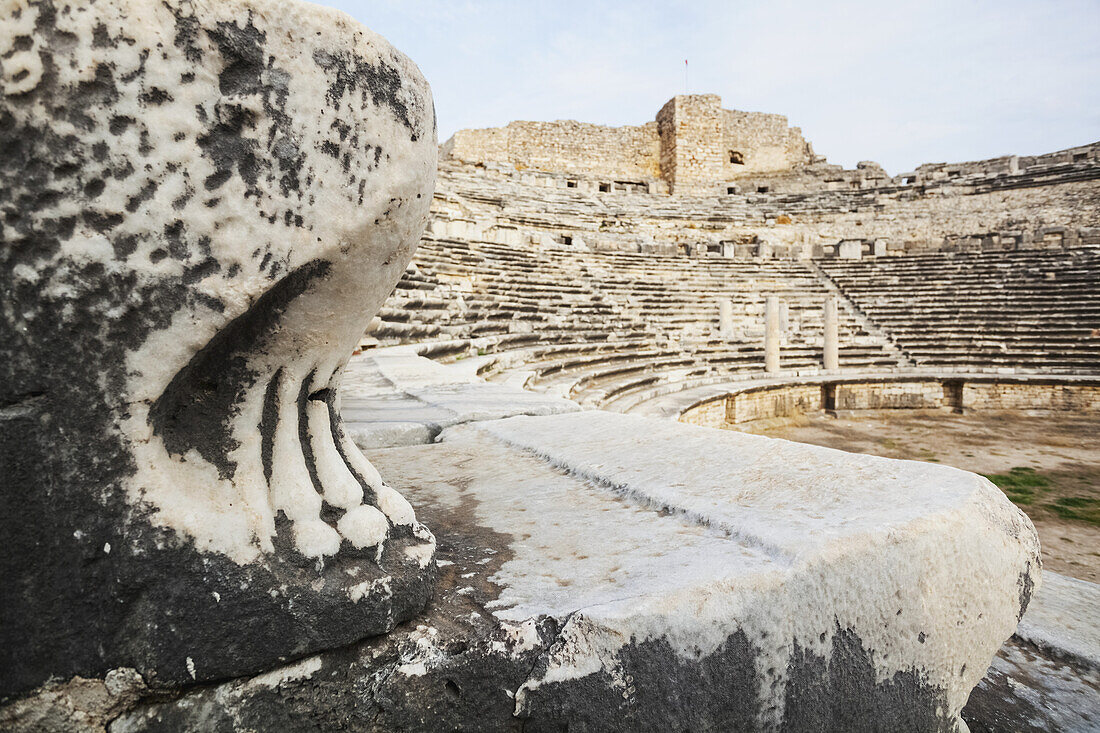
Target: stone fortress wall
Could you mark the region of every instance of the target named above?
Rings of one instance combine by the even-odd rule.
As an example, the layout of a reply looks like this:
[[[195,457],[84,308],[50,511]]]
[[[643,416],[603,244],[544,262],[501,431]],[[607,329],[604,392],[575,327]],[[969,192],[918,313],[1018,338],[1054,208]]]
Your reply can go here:
[[[1059,173],[1076,179],[1073,168],[1093,168],[1100,164],[1100,144],[1095,143],[1040,155],[1008,155],[986,160],[952,163],[928,163],[892,177],[875,161],[860,161],[854,170],[827,163],[824,156],[817,155],[798,127],[791,127],[784,115],[725,109],[716,93],[674,96],[658,111],[655,121],[638,126],[615,127],[564,120],[551,122],[513,121],[504,127],[460,130],[441,146],[441,158],[483,167],[502,164],[520,170],[575,174],[585,179],[628,179],[619,183],[645,183],[646,192],[686,195],[716,195],[754,192],[793,193],[879,189],[913,186],[987,185],[997,178],[1023,176],[1017,183],[1028,181],[1028,172]],[[615,191],[613,182],[605,192]]]
[[[514,122],[503,128],[460,131],[442,146],[440,188],[432,231],[439,236],[476,236],[507,244],[581,243],[593,249],[711,255],[753,259],[878,256],[940,251],[961,252],[1073,247],[1100,243],[1100,142],[1034,156],[1007,156],[981,161],[927,164],[893,177],[874,161],[861,161],[853,170],[827,163],[783,116],[723,109],[718,94],[674,96],[661,108],[655,122],[635,127],[609,127],[572,122]],[[552,197],[545,189],[566,189]]]
[[[514,121],[504,127],[459,131],[442,146],[441,152],[456,159],[477,163],[492,162],[507,163],[520,170],[529,169],[568,172],[635,182],[652,181],[660,177],[660,152],[656,121],[640,126],[613,127],[570,121],[549,122]]]
[[[441,147],[441,154],[454,160],[477,164],[504,163],[520,169],[577,173],[587,177],[625,179],[620,183],[643,183],[653,192],[704,193],[713,188],[716,181],[726,181],[745,174],[785,170],[818,160],[799,129],[789,127],[783,115],[722,109],[719,95],[677,95],[662,107],[654,121],[640,126],[611,127],[570,121],[543,122],[515,121],[504,127],[459,131]]]

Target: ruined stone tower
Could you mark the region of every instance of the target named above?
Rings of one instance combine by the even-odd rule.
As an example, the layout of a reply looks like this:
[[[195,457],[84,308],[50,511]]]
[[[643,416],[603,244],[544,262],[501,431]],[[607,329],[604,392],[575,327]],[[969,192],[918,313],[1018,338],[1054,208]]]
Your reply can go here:
[[[673,194],[708,195],[725,193],[728,182],[742,175],[788,170],[819,161],[798,127],[790,127],[784,115],[723,109],[720,95],[712,94],[673,96],[657,114],[656,121],[640,126],[611,127],[567,121],[545,122],[514,121],[502,128],[459,131],[442,146],[441,155],[470,163],[504,163],[523,169],[576,173],[582,176],[644,182],[659,182]]]

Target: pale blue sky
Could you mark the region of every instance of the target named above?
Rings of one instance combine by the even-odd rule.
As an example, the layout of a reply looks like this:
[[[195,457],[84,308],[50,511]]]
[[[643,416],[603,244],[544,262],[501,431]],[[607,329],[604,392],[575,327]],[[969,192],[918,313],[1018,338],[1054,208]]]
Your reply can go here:
[[[648,2],[460,0],[326,0],[383,35],[418,63],[433,87],[442,141],[458,128],[499,126],[515,119],[571,119],[613,125],[649,122],[667,98],[684,91],[684,58],[689,60],[688,91],[720,93],[726,108],[784,113],[829,161],[851,167],[860,159],[878,160],[894,175],[922,163],[979,159],[1012,153],[1035,154],[1100,140],[1100,0],[924,0],[920,2],[772,0],[768,2]]]

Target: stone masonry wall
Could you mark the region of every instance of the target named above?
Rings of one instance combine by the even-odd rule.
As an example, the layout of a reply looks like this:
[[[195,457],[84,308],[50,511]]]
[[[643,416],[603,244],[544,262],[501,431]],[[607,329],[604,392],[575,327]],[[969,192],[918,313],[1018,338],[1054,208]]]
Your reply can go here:
[[[984,410],[1013,409],[1040,409],[1066,411],[1100,411],[1100,386],[1076,384],[1011,383],[967,382],[963,387],[963,404],[966,409]]]
[[[944,384],[937,381],[891,381],[836,385],[835,408],[839,410],[914,409],[932,409],[951,405]]]
[[[678,421],[703,427],[718,428],[724,428],[727,422],[726,417],[728,397],[724,396],[701,403],[690,408],[680,415]]]
[[[971,175],[1015,175],[1022,171],[1035,166],[1069,165],[1100,162],[1100,145],[1094,143],[1045,154],[1030,156],[1009,155],[991,159],[956,163],[929,163],[918,166],[913,174],[903,174],[904,177],[911,177],[913,183],[925,183]]]
[[[820,385],[795,385],[742,393],[734,396],[727,404],[727,423],[738,424],[755,420],[789,416],[822,410],[822,389]]]
[[[788,126],[788,120],[784,115],[722,109],[721,114],[726,156],[724,160],[725,178],[767,171],[786,170],[813,162],[814,156],[811,145],[803,138],[800,128]],[[742,159],[741,163],[733,162],[738,158]]]
[[[803,138],[799,128],[791,128],[783,115],[724,110],[717,94],[698,95],[676,95],[658,112],[656,121],[639,126],[610,127],[567,120],[551,122],[514,121],[503,127],[459,131],[440,148],[443,157],[476,164],[503,163],[522,169],[575,173],[584,177],[639,181],[665,179],[676,194],[725,194],[726,182],[741,175],[786,170],[816,161],[811,146]]]
[[[515,121],[505,127],[458,131],[443,147],[443,155],[467,162],[481,163],[492,162],[507,163],[517,168],[569,172],[591,177],[604,177],[619,180],[642,181],[660,178],[659,156],[660,152],[656,121],[640,126],[611,127],[570,121],[543,122]]]
[[[825,210],[798,212],[794,206],[776,206],[777,217],[788,214],[790,226],[777,225],[761,235],[778,242],[798,240],[798,232],[807,232],[808,238],[819,241],[863,240],[866,255],[875,251],[867,243],[881,239],[886,254],[911,254],[926,251],[977,251],[993,249],[1076,246],[1082,243],[1079,231],[1096,228],[1100,222],[1100,179],[968,195],[943,195],[916,197],[881,196],[870,206],[852,206],[847,212],[838,205],[834,211]]]
[[[720,96],[716,95],[678,95],[664,105],[658,115],[658,127],[663,145],[662,156],[662,175],[669,183],[674,194],[703,194],[713,191],[717,182],[727,177],[724,146],[725,136]]]
[[[604,188],[615,178],[591,179],[579,175],[488,166],[484,169],[446,160],[440,170],[439,189],[447,194],[433,204],[433,234],[444,237],[484,238],[491,225],[510,227],[519,239],[504,244],[557,241],[566,235],[596,249],[647,252],[711,254],[740,259],[828,258],[838,256],[842,243],[856,243],[862,257],[917,254],[929,252],[967,252],[1073,248],[1100,245],[1100,177],[974,193],[962,188],[923,190],[919,187],[892,187],[879,190],[821,191],[810,194],[757,193],[673,198],[652,195],[667,192],[665,180],[648,181],[648,192],[616,183]],[[545,189],[565,189],[572,183],[577,197],[546,199]],[[499,198],[504,204],[483,203],[465,196],[475,192]]]
[[[1041,380],[1015,381],[959,379],[916,379],[837,383],[830,387],[821,383],[780,385],[743,391],[704,401],[685,410],[678,419],[682,422],[711,428],[728,428],[750,422],[816,412],[824,409],[823,399],[828,388],[834,389],[835,410],[923,409],[958,409],[960,399],[965,410],[1047,410],[1085,412],[1100,412],[1100,384]]]

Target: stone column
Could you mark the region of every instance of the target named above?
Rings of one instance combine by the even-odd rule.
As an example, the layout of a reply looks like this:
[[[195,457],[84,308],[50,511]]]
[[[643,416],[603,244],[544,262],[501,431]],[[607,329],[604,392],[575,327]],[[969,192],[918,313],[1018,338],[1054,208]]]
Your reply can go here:
[[[780,303],[777,296],[769,296],[766,301],[765,326],[765,371],[769,373],[778,373],[780,366],[779,346],[780,332]]]
[[[719,302],[719,317],[720,337],[727,340],[733,336],[733,308],[732,301],[728,298],[722,298]]]
[[[830,297],[825,301],[824,310],[824,366],[826,370],[834,371],[839,369],[838,338],[838,303],[836,297]]]

